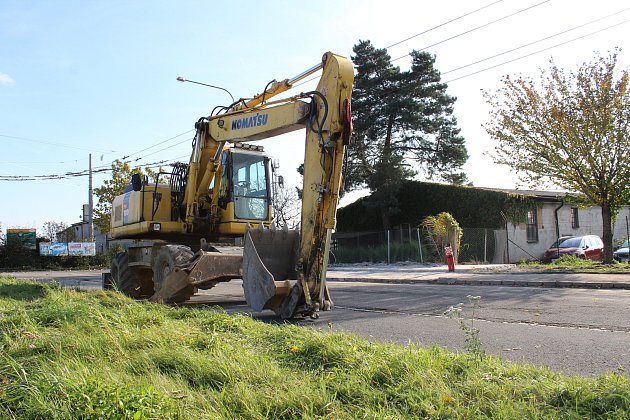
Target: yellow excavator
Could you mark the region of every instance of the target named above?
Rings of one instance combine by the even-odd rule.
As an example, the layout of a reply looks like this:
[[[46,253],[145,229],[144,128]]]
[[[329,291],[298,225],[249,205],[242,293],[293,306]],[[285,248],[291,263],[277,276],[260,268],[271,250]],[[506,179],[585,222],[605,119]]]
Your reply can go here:
[[[299,316],[317,316],[318,311],[331,309],[332,303],[326,282],[326,276],[331,230],[335,228],[345,150],[352,132],[351,97],[354,73],[351,60],[329,52],[324,54],[321,63],[290,79],[270,82],[262,93],[247,99],[240,99],[229,106],[215,108],[209,117],[200,118],[195,124],[196,132],[189,164],[173,164],[171,172],[160,172],[153,183],[134,174],[128,188],[112,202],[111,237],[125,244],[125,251],[114,255],[110,276],[104,276],[104,287],[116,289],[135,298],[147,298],[156,302],[175,303],[187,300],[199,289],[210,289],[219,282],[242,279],[245,298],[254,312],[270,309],[283,318]],[[269,158],[260,147],[250,143],[300,129],[306,131],[300,230],[276,229],[273,222]],[[315,90],[280,99],[273,99],[321,69],[322,73]]]

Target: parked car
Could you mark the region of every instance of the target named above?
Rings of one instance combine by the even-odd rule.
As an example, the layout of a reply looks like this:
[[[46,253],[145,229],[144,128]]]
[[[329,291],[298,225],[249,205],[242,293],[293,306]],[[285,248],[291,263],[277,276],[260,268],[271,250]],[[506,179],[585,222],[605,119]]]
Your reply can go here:
[[[595,235],[586,235],[584,236],[580,236],[561,238],[548,249],[543,255],[542,262],[550,262],[564,255],[573,255],[579,258],[587,259],[597,261],[603,261],[603,250],[604,246],[600,237]]]
[[[629,256],[630,252],[629,247],[629,242],[627,239],[618,249],[613,252],[613,258],[618,261],[622,262],[625,261],[629,261]]]

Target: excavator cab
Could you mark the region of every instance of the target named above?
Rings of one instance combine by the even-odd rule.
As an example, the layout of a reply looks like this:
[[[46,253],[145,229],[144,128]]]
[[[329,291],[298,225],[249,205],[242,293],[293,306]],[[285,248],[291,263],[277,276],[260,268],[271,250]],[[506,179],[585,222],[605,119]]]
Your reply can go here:
[[[221,165],[223,169],[219,181],[217,203],[221,213],[218,229],[219,235],[232,236],[236,234],[244,234],[247,224],[256,224],[263,223],[268,225],[271,221],[272,209],[271,184],[269,164],[269,157],[264,154],[262,147],[242,144],[223,151],[221,158]]]

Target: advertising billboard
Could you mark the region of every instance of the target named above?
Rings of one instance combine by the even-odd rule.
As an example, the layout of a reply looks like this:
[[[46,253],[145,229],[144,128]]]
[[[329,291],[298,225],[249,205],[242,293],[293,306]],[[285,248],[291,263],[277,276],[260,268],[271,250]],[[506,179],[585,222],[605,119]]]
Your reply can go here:
[[[40,255],[45,256],[68,256],[68,244],[61,242],[48,242],[46,243],[40,243]]]
[[[68,251],[69,255],[76,256],[96,256],[96,251],[95,242],[72,242],[68,244]]]
[[[96,249],[95,242],[72,242],[68,243],[62,242],[43,242],[39,244],[41,256],[96,256]]]

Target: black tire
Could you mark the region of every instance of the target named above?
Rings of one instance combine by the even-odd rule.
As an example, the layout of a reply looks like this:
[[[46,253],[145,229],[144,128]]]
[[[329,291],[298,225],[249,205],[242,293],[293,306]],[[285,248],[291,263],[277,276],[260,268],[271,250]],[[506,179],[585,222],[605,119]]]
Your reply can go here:
[[[181,245],[164,245],[158,252],[153,264],[153,277],[154,289],[156,293],[161,290],[164,280],[175,267],[184,265],[190,261],[194,255],[192,251],[189,247]],[[197,290],[194,286],[187,286],[173,296],[164,299],[164,303],[180,303],[185,301],[194,295]]]
[[[122,252],[114,255],[111,267],[111,288],[119,291],[135,299],[148,298],[154,293],[152,277],[152,273],[150,269],[138,267],[129,267],[128,263],[129,259],[127,252]]]
[[[102,278],[102,286],[103,290],[113,290],[114,288],[112,282],[111,272],[109,273],[103,273]]]

